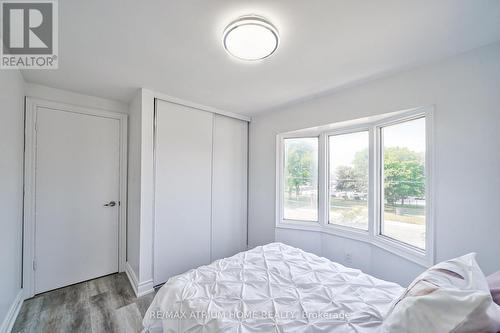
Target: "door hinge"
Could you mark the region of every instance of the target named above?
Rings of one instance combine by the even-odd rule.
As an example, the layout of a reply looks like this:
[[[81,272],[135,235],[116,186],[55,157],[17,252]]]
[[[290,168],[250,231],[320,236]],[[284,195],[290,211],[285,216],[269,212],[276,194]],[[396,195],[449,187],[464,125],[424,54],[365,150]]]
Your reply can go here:
[[[32,265],[34,271],[35,271],[37,267],[36,263],[37,262],[33,260]]]

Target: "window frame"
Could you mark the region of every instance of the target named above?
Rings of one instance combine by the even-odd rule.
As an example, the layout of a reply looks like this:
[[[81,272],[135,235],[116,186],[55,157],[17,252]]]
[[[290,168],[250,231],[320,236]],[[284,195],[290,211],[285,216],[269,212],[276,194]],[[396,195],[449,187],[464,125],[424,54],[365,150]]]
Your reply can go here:
[[[321,217],[321,204],[320,195],[322,179],[320,179],[320,163],[321,165],[320,157],[321,141],[319,136],[314,133],[308,134],[301,133],[300,135],[290,135],[281,137],[278,143],[279,149],[279,162],[277,165],[277,171],[280,175],[277,179],[278,187],[279,191],[279,209],[277,213],[283,223],[292,225],[301,226],[308,226],[315,225],[319,224]],[[318,219],[316,221],[312,220],[307,220],[285,219],[284,216],[284,176],[285,156],[284,141],[287,139],[298,139],[301,138],[318,138],[318,165],[317,188],[318,189],[317,212]]]
[[[344,126],[335,124],[297,131],[278,134],[276,140],[276,228],[285,228],[320,232],[365,242],[409,260],[425,267],[429,267],[434,264],[434,240],[435,236],[434,219],[434,179],[433,120],[434,106],[427,106],[379,116],[376,120],[368,120],[354,125],[348,123]],[[426,229],[425,251],[419,248],[382,234],[383,194],[383,145],[381,132],[383,127],[401,123],[425,117],[426,141],[425,163]],[[329,168],[329,136],[348,134],[368,131],[369,166],[368,189],[368,230],[361,229],[329,223],[329,183],[330,179]],[[318,137],[318,221],[287,220],[283,218],[284,210],[284,189],[283,185],[284,171],[284,142],[285,138]]]
[[[370,144],[371,140],[370,139],[372,132],[370,126],[363,125],[359,126],[355,126],[331,131],[325,133],[326,137],[326,166],[326,190],[327,192],[325,197],[326,201],[326,212],[325,224],[333,230],[337,230],[340,232],[349,232],[362,237],[370,232],[370,203],[372,195],[371,184],[373,177],[370,177],[370,165],[371,167],[370,158],[371,153]],[[368,150],[369,154],[368,159],[369,170],[368,181],[368,229],[361,229],[333,223],[330,223],[330,187],[329,189],[330,181],[330,137],[335,136],[357,133],[361,133],[362,132],[366,132],[368,136]]]

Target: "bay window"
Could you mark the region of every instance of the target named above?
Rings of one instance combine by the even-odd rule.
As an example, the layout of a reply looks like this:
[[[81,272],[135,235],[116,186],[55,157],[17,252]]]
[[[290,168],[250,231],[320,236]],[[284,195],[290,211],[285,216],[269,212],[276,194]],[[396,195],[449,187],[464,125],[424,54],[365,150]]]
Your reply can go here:
[[[276,227],[281,228],[293,228],[323,232],[364,241],[407,258],[423,265],[433,264],[433,226],[431,204],[431,144],[432,108],[420,108],[414,110],[396,113],[280,134],[277,138],[277,206]]]

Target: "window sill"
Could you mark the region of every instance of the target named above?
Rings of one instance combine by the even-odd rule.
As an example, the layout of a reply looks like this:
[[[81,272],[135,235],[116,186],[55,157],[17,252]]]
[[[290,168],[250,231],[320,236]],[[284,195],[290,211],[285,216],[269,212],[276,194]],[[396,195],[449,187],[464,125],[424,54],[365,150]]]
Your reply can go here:
[[[382,235],[372,235],[369,231],[359,230],[352,228],[333,225],[322,225],[318,222],[292,221],[288,220],[286,221],[282,221],[276,224],[276,228],[281,229],[291,229],[312,232],[318,232],[339,237],[346,238],[370,244],[391,253],[417,264],[423,267],[427,268],[433,265],[433,259],[431,254],[389,238]]]
[[[427,268],[431,267],[434,263],[431,254],[427,251],[422,250],[390,238],[382,235],[373,236],[372,244],[379,248],[399,256],[420,265],[421,266]]]
[[[322,228],[319,222],[315,221],[309,221],[289,220],[285,220],[283,221],[282,221],[276,225],[277,228],[292,229],[308,231],[320,231],[323,229]]]

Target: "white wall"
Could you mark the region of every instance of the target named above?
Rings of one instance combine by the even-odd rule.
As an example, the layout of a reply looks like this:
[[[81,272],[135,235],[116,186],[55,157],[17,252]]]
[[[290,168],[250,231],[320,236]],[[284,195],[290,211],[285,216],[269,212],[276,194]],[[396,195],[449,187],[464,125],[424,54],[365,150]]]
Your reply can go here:
[[[140,242],[139,238],[140,234],[140,199],[141,177],[141,98],[141,94],[137,93],[129,105],[128,152],[128,203],[127,207],[128,211],[127,218],[127,261],[137,277],[139,274],[139,248]]]
[[[24,134],[24,83],[20,72],[16,70],[1,70],[0,75],[0,223],[1,227],[0,236],[0,327],[21,289],[22,245],[22,229],[23,191],[23,156]]]
[[[129,106],[129,154],[128,177],[128,208],[127,231],[127,262],[132,272],[131,282],[138,294],[146,293],[152,290],[153,284],[153,183],[153,149],[152,145],[153,137],[154,96],[150,91],[139,88]]]
[[[141,225],[140,228],[140,258],[139,283],[143,285],[144,290],[151,290],[153,283],[153,256],[154,204],[154,150],[153,145],[154,137],[154,105],[155,97],[152,91],[141,89],[141,144],[141,192],[140,197],[141,201],[140,206]]]
[[[343,263],[346,251],[352,254],[352,262],[348,265],[360,268],[376,276],[406,284],[423,268],[388,252],[357,241],[329,235],[314,235],[310,232],[283,229],[275,230],[275,138],[277,133],[423,106],[435,105],[435,165],[436,259],[439,261],[473,251],[478,252],[478,261],[486,274],[500,269],[498,257],[500,248],[500,42],[461,55],[405,72],[302,102],[289,105],[254,117],[250,127],[249,244],[254,246],[278,240],[301,247]]]
[[[153,142],[154,97],[150,91],[143,89],[139,89],[130,104],[129,113],[129,152],[128,217],[127,260],[135,275],[138,284],[152,283],[153,274],[152,270],[153,228],[153,206],[152,202],[153,188],[153,148],[148,145]]]

